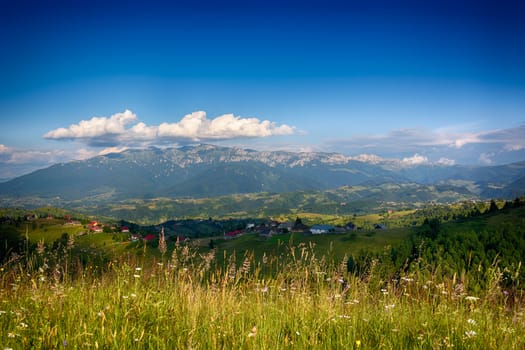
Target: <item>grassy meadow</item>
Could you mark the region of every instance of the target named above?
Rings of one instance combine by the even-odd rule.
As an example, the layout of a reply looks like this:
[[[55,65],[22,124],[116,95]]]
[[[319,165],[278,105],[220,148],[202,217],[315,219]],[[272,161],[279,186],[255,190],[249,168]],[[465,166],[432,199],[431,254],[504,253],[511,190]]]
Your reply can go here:
[[[250,232],[230,241],[215,236],[213,249],[208,245],[210,237],[188,244],[156,241],[149,243],[128,241],[123,234],[100,233],[77,236],[82,226],[66,226],[59,220],[42,219],[17,225],[18,234],[27,237],[26,251],[3,260],[0,269],[0,349],[397,349],[525,349],[525,301],[523,293],[521,263],[514,263],[522,250],[525,227],[525,205],[442,222],[439,226],[427,225],[389,228],[382,230],[359,230],[343,234],[311,235],[292,233],[277,235],[267,239]],[[403,246],[409,246],[410,264],[398,268],[393,257],[404,253]],[[359,270],[350,269],[350,259],[364,253],[367,258]],[[372,222],[386,217],[356,217],[358,223]],[[408,212],[406,222],[421,219]],[[418,247],[418,256],[414,258],[410,250]],[[2,226],[3,233],[15,227]]]
[[[383,281],[376,272],[379,266],[372,264],[364,276],[357,277],[348,273],[345,260],[332,261],[325,256],[317,256],[313,244],[286,245],[287,255],[264,255],[259,259],[248,253],[239,262],[234,254],[218,260],[214,250],[202,254],[188,246],[177,245],[163,254],[155,261],[139,256],[116,257],[105,266],[82,265],[70,251],[71,247],[63,247],[61,252],[41,250],[30,257],[26,264],[14,262],[3,266],[0,273],[0,345],[4,349],[60,349],[64,348],[101,349],[422,349],[521,349],[525,347],[525,322],[521,295],[500,289],[498,269],[490,268],[485,272],[492,282],[482,294],[472,295],[467,293],[469,281],[460,276],[444,279],[423,268],[409,272],[395,280]]]

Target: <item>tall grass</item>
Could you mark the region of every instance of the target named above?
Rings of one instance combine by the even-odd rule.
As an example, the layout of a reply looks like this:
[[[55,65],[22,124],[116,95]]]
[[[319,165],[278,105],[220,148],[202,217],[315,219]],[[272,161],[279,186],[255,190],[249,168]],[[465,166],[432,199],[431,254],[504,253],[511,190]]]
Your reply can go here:
[[[461,277],[445,279],[422,268],[395,280],[382,280],[378,271],[382,267],[374,261],[364,275],[357,277],[346,272],[346,261],[331,261],[326,257],[316,257],[314,247],[302,244],[288,247],[287,254],[257,258],[247,253],[242,260],[229,255],[217,260],[219,252],[199,253],[186,246],[177,246],[158,261],[138,257],[115,258],[102,268],[89,264],[80,264],[64,250],[62,259],[45,258],[45,253],[3,266],[0,275],[0,346],[4,349],[57,349],[61,348],[130,349],[398,349],[525,349],[525,323],[522,300],[515,292],[502,290],[499,286],[500,277],[496,268],[485,271],[493,281],[488,289],[474,296],[468,293],[468,281]]]

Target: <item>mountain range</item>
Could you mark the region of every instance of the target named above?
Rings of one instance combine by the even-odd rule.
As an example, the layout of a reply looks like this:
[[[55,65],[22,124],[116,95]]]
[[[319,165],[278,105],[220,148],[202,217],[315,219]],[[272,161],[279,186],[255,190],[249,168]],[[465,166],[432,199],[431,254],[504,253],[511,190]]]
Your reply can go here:
[[[525,194],[525,161],[501,166],[471,166],[432,164],[406,164],[400,161],[351,157],[336,153],[269,151],[260,151],[211,145],[197,145],[177,148],[165,148],[132,149],[121,152],[98,156],[85,160],[57,164],[0,184],[0,199],[25,198],[46,198],[64,201],[80,201],[84,200],[115,201],[134,198],[149,199],[161,197],[176,198],[201,198],[243,193],[280,193],[309,190],[323,191],[344,186],[378,187],[385,184],[406,184],[413,183],[430,186],[438,185],[473,198],[514,198]]]

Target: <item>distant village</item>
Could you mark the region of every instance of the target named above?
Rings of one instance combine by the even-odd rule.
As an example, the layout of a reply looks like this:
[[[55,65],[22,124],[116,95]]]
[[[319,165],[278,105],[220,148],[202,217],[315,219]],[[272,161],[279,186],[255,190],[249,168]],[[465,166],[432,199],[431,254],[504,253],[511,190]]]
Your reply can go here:
[[[197,231],[200,225],[206,224],[215,228],[215,233],[206,236],[222,236],[226,240],[234,239],[245,234],[255,234],[262,238],[270,238],[276,235],[280,235],[288,233],[297,233],[308,235],[343,234],[361,229],[351,221],[343,226],[337,226],[326,224],[315,224],[311,226],[305,225],[299,217],[294,221],[281,222],[273,220],[258,220],[253,222],[245,220],[236,219],[224,220],[173,220],[161,225],[150,226],[144,227],[135,225],[136,227],[108,225],[97,221],[90,221],[86,226],[86,231],[79,233],[81,234],[102,233],[100,232],[113,233],[125,233],[130,235],[130,241],[151,241],[157,239],[161,230],[165,229],[166,237],[174,240],[183,241],[187,241],[193,238],[201,238],[206,237],[201,235],[196,237],[194,234],[184,234],[192,229]],[[387,228],[385,224],[374,224],[374,229],[379,230]],[[80,225],[79,221],[67,221],[64,225]],[[233,226],[237,228],[227,230]]]
[[[159,239],[161,230],[164,230],[166,239],[173,241],[187,242],[195,239],[211,237],[215,239],[220,238],[227,240],[231,240],[246,234],[258,235],[262,239],[268,239],[274,236],[289,233],[296,233],[308,235],[342,234],[363,229],[351,221],[342,226],[338,226],[327,224],[315,224],[311,226],[304,224],[299,217],[294,221],[287,221],[283,222],[270,219],[221,219],[215,220],[211,218],[205,219],[186,219],[172,220],[156,225],[144,226],[124,221],[109,223],[93,219],[88,220],[84,219],[80,220],[69,216],[57,217],[50,215],[31,214],[14,218],[10,217],[2,217],[0,221],[14,224],[18,226],[24,223],[31,223],[31,225],[39,225],[45,222],[52,224],[60,224],[66,227],[78,227],[77,236],[101,233],[112,234],[121,234],[120,239],[134,242],[139,241],[154,241]],[[385,224],[379,223],[366,227],[378,230],[387,229]]]

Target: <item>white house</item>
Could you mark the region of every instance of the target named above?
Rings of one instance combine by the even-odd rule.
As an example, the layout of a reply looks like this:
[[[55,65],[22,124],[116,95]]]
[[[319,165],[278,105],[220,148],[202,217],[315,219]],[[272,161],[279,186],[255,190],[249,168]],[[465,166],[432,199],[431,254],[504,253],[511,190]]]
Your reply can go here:
[[[330,225],[323,225],[319,224],[321,225],[314,225],[310,228],[310,232],[313,234],[326,234],[330,232],[334,232],[335,228],[334,226]]]

